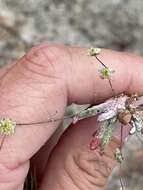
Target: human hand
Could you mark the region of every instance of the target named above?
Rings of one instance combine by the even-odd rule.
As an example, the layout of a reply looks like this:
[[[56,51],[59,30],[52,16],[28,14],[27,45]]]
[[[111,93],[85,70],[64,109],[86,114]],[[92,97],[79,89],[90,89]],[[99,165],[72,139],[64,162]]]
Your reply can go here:
[[[67,47],[63,46],[42,45],[34,48],[22,58],[10,67],[4,76],[0,81],[0,103],[1,107],[0,112],[0,116],[9,117],[18,123],[36,123],[47,120],[47,118],[63,118],[66,106],[71,103],[86,104],[96,104],[112,96],[112,92],[108,84],[108,81],[100,79],[99,74],[100,64],[95,58],[87,56],[87,52],[86,48]],[[106,180],[116,163],[114,159],[114,151],[118,144],[116,141],[112,141],[107,148],[103,156],[100,155],[98,150],[90,151],[88,146],[91,139],[91,136],[97,126],[95,117],[78,122],[77,124],[70,126],[68,130],[64,133],[48,159],[48,155],[54,140],[50,138],[59,126],[60,121],[29,125],[25,125],[17,126],[15,134],[6,138],[0,153],[0,190],[22,190],[25,178],[29,168],[29,160],[35,155],[32,164],[37,164],[36,168],[40,186],[39,190],[63,190],[68,188],[69,190],[94,189],[98,190],[105,188]],[[129,54],[125,54],[113,51],[103,50],[100,56],[105,63],[116,71],[112,82],[114,89],[117,94],[124,92],[130,94],[136,92],[140,95],[143,94],[143,77],[142,73],[143,65],[143,58]]]

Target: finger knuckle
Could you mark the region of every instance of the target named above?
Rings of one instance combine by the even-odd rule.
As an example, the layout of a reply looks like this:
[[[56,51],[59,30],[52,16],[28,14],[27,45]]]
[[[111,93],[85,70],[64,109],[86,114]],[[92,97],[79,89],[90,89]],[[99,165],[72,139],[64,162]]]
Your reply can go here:
[[[59,71],[63,70],[60,68],[63,68],[63,57],[65,57],[65,51],[63,47],[61,46],[49,46],[48,44],[46,45],[41,45],[34,47],[25,55],[23,59],[24,59],[24,63],[27,63],[23,65],[27,67],[27,69],[28,69],[34,72],[36,72],[42,75],[46,76],[50,75],[55,76],[59,75],[62,73]]]

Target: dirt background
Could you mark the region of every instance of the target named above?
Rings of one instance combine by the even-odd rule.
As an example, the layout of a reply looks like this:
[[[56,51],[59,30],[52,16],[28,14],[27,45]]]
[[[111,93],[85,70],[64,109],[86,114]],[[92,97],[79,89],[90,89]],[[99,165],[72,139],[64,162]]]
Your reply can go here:
[[[43,42],[62,43],[70,45],[87,46],[95,46],[116,49],[122,51],[130,51],[143,55],[143,1],[141,0],[0,0],[0,66],[14,61],[26,53],[32,46]],[[126,148],[127,152],[127,163],[124,167],[124,175],[127,179],[126,181],[129,189],[134,190],[142,190],[143,184],[143,161],[142,163],[143,152],[139,158],[135,156],[134,151],[138,147],[142,147],[142,143],[137,140],[130,140],[128,148]],[[109,184],[108,190],[112,189],[117,190],[119,189],[118,185],[119,181],[115,179],[119,177],[116,174]]]

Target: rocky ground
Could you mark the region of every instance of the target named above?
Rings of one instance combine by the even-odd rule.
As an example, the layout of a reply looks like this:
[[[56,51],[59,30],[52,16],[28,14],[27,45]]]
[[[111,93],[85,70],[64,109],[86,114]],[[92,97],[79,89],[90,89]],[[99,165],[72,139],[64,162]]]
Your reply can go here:
[[[31,47],[36,44],[48,41],[48,42],[61,43],[72,45],[89,46],[95,46],[117,49],[123,51],[130,51],[143,54],[143,10],[143,0],[107,0],[109,1],[101,0],[0,0],[0,66],[15,60],[20,57]],[[138,190],[142,189],[143,179],[140,177],[143,173],[143,169],[141,161],[135,162],[136,159],[129,159],[128,164],[129,165],[124,172],[131,190],[137,189]],[[112,180],[108,189],[116,189],[116,180]],[[128,156],[132,151],[132,147],[134,147],[135,141],[131,142],[129,147]]]

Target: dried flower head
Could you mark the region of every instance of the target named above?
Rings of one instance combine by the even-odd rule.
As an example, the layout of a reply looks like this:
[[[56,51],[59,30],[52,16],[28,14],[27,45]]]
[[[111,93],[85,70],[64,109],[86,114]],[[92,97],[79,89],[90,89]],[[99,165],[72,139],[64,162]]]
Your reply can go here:
[[[115,71],[107,67],[105,67],[101,69],[100,72],[101,75],[100,75],[102,79],[109,79],[113,76],[112,75]]]
[[[92,56],[96,56],[96,55],[100,54],[101,50],[100,48],[94,48],[92,47],[88,49],[88,55]]]
[[[121,124],[125,125],[129,124],[132,118],[132,115],[129,110],[123,110],[119,111],[118,115],[118,119]]]
[[[3,135],[10,135],[14,133],[15,131],[16,125],[17,124],[10,119],[8,118],[3,118],[1,119],[0,120],[0,134]]]

